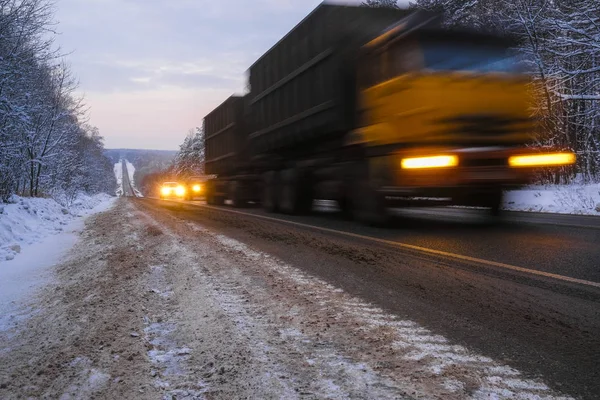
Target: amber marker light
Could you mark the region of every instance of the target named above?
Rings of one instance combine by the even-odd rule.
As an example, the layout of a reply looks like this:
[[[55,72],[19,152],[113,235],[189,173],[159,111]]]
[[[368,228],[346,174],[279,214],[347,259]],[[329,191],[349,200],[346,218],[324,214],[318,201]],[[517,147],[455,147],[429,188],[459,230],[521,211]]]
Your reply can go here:
[[[192,186],[192,190],[197,193],[201,191],[202,189],[201,185],[197,185],[199,184]]]
[[[402,159],[401,163],[402,169],[422,169],[437,168],[454,167],[458,166],[459,160],[457,156],[449,155],[440,155],[436,156],[420,157]]]
[[[544,154],[522,155],[509,157],[508,163],[510,167],[516,168],[523,167],[545,167],[556,166],[571,165],[576,162],[576,157],[574,153],[547,153],[549,154]]]

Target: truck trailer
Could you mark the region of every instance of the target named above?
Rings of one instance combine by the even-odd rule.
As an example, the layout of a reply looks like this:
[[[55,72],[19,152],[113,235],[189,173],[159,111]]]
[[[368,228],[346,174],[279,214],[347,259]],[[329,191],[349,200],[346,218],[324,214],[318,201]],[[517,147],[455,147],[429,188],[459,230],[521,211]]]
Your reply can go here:
[[[516,45],[511,39],[473,31],[443,29],[439,15],[408,10],[324,4],[319,6],[249,68],[249,93],[243,96],[233,96],[205,117],[206,172],[216,176],[207,187],[207,203],[223,204],[227,198],[237,207],[259,202],[267,211],[294,214],[309,212],[315,199],[335,200],[346,215],[368,224],[380,224],[387,220],[390,208],[409,206],[456,205],[488,207],[495,216],[501,208],[503,191],[530,183],[539,168],[562,168],[576,162],[572,152],[530,146],[539,127],[529,113],[535,102],[532,80],[521,69],[517,58],[510,50]]]

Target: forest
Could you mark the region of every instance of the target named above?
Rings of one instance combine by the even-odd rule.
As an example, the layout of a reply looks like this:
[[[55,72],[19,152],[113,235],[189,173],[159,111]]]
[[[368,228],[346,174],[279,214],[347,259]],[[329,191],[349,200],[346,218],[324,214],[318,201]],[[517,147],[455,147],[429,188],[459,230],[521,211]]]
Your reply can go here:
[[[1,0],[0,5],[0,201],[5,200],[14,194],[36,197],[51,197],[66,205],[81,192],[92,194],[103,192],[114,193],[116,184],[111,161],[103,155],[104,148],[103,139],[98,129],[88,123],[86,103],[76,95],[77,81],[68,66],[62,50],[55,45],[54,39],[57,35],[52,2],[48,0]]]

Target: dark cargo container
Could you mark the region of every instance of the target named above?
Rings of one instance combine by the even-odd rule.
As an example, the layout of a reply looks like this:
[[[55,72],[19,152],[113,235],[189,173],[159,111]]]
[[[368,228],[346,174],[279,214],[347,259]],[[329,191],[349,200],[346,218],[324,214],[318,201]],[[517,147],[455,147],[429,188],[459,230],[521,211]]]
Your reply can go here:
[[[325,146],[332,140],[338,139],[354,126],[356,93],[355,76],[355,61],[357,53],[361,46],[378,35],[386,28],[409,14],[407,10],[359,7],[323,4],[318,7],[255,63],[250,67],[249,76],[250,86],[249,105],[251,112],[250,140],[255,154],[269,153],[293,146],[296,152],[318,142],[320,146]],[[311,153],[318,149],[310,148]]]
[[[236,170],[243,161],[246,147],[246,137],[247,133],[244,122],[244,97],[238,96],[232,96],[205,117],[204,122],[205,139],[206,161],[205,169],[207,174],[226,175]]]

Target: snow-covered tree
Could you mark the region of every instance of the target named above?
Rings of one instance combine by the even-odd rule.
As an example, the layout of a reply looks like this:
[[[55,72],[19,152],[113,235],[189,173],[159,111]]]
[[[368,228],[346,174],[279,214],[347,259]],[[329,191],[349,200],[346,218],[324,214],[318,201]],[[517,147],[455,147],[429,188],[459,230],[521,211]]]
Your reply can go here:
[[[397,0],[367,0],[362,3],[363,6],[374,7],[399,8]]]
[[[102,141],[95,140],[95,145],[82,145],[84,138],[89,137],[89,129],[85,127],[85,118],[81,101],[74,97],[75,81],[65,63],[60,61],[60,55],[53,45],[52,3],[48,0],[1,0],[0,5],[0,200],[5,199],[15,192],[35,196],[53,194],[70,190],[88,190],[93,192],[112,184],[112,172],[103,167],[97,170],[102,176],[95,176],[103,184],[94,188],[86,184],[83,165],[103,165],[107,163],[99,151],[87,151],[92,147],[102,145]]]
[[[174,171],[177,176],[184,177],[201,174],[204,172],[205,151],[204,140],[204,130],[198,127],[189,131],[174,161]]]

